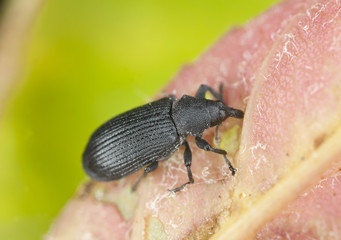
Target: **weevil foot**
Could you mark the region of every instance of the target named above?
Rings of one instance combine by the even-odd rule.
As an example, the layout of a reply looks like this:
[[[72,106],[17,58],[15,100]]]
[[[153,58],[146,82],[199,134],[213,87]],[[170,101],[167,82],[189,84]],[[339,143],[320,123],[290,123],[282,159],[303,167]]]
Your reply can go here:
[[[236,168],[230,167],[229,168],[231,172],[231,173],[233,177],[238,170]]]
[[[232,166],[231,162],[229,160],[226,156],[227,155],[223,155],[228,166],[229,166],[229,170],[230,170],[233,177],[235,174],[238,170]]]
[[[178,187],[171,190],[169,189],[167,190],[173,193],[175,193],[185,188],[185,186],[188,186],[186,185],[191,184],[191,182],[188,182]]]

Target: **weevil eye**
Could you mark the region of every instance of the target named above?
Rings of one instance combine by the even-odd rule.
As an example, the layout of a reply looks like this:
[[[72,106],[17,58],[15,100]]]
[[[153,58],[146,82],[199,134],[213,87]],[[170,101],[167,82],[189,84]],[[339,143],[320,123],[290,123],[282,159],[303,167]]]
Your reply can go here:
[[[216,101],[209,109],[210,115],[210,126],[215,126],[219,124],[225,120],[228,116],[228,114],[226,110],[224,108],[223,103],[218,103],[217,105]]]
[[[226,115],[226,111],[222,110],[220,110],[219,113],[219,119],[225,119]]]

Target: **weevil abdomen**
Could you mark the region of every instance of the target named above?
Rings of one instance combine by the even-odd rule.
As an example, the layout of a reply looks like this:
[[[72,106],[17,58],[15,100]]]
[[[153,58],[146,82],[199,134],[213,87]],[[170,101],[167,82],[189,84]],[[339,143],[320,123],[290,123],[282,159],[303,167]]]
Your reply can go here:
[[[104,181],[116,180],[128,175],[153,162],[161,160],[166,158],[178,148],[180,144],[180,139],[175,126],[171,117],[171,111],[173,102],[173,98],[164,98],[157,101],[147,104],[124,113],[117,116],[105,123],[95,131],[91,137],[83,155],[83,166],[88,175],[95,180]]]

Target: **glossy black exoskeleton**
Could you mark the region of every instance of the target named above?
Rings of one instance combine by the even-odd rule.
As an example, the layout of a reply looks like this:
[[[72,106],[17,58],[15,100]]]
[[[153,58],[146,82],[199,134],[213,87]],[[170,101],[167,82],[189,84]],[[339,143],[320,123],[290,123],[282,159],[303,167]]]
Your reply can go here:
[[[144,176],[158,167],[159,161],[166,159],[182,145],[185,146],[184,157],[184,162],[187,169],[189,181],[171,191],[176,192],[184,188],[186,185],[194,182],[191,170],[192,154],[188,143],[185,138],[189,135],[194,136],[197,146],[202,149],[223,155],[233,176],[236,171],[226,156],[226,151],[212,147],[209,143],[202,138],[203,132],[207,129],[214,126],[219,126],[227,117],[243,118],[244,114],[241,110],[234,109],[225,105],[222,98],[222,85],[219,94],[210,87],[206,85],[201,85],[194,98],[185,94],[181,99],[176,100],[174,96],[161,99],[131,110],[117,116],[100,126],[92,135],[86,147],[83,157],[83,168],[88,175],[95,180],[102,181],[107,181],[116,180],[133,173],[145,166],[144,173],[133,186],[133,191]],[[205,95],[208,90],[218,101],[205,99]]]

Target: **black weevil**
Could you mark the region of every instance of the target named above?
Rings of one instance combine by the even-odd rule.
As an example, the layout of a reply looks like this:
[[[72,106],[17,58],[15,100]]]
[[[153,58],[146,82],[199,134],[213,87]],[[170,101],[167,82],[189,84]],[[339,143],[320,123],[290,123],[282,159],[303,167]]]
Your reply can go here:
[[[182,189],[188,184],[195,183],[191,171],[192,154],[188,143],[185,138],[190,135],[195,137],[196,144],[199,148],[217,153],[223,155],[233,176],[236,171],[226,156],[227,152],[221,149],[214,148],[206,141],[202,137],[204,130],[214,126],[218,127],[227,117],[243,118],[244,114],[243,111],[231,108],[224,104],[222,96],[222,84],[218,93],[210,87],[206,85],[201,85],[197,92],[195,97],[184,95],[181,99],[177,100],[174,96],[167,97],[133,109],[117,116],[100,126],[92,135],[83,154],[83,167],[85,171],[92,179],[100,181],[109,181],[116,180],[133,173],[145,166],[144,173],[133,186],[133,190],[135,190],[139,182],[150,172],[158,168],[158,162],[167,158],[178,149],[181,145],[185,147],[184,156],[184,162],[187,169],[189,181],[171,191],[176,192]],[[216,101],[205,99],[205,95],[208,90],[217,100]]]

